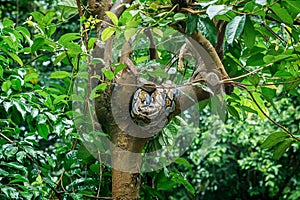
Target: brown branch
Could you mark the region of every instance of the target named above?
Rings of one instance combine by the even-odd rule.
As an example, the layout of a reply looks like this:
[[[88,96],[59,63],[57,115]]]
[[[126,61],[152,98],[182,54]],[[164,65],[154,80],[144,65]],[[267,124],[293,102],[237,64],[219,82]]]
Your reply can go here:
[[[175,106],[176,104],[175,111],[171,114],[171,118],[174,117],[179,114],[188,109],[200,101],[208,99],[211,97],[211,94],[205,91],[201,88],[197,86],[190,85],[187,85],[183,86],[178,89],[179,90],[178,97],[177,95]]]
[[[216,52],[217,52],[220,59],[221,60],[222,60],[224,56],[224,52],[223,45],[225,34],[226,27],[228,23],[228,22],[220,20],[220,22],[219,20],[216,27],[218,31],[218,33],[216,47],[215,46]]]
[[[153,35],[150,29],[148,27],[146,30],[145,28],[145,33],[147,37],[148,37],[150,41],[149,52],[150,56],[150,60],[157,60],[158,56],[157,57],[156,46]]]
[[[291,137],[297,141],[300,141],[300,138],[299,138],[292,133],[285,127],[280,124],[274,120],[268,115],[265,112],[258,103],[250,90],[246,87],[240,83],[234,82],[233,84],[247,91],[251,98],[255,104],[266,118],[274,124],[280,128],[285,132],[291,136],[289,137]]]
[[[196,31],[190,36],[192,37],[187,39],[191,42],[192,50],[195,54],[196,55],[203,60],[205,69],[201,69],[201,68],[200,64],[197,70],[198,70],[198,72],[202,71],[207,72],[215,72],[213,73],[220,75],[221,73],[221,79],[229,79],[229,77],[217,53],[215,49],[209,41],[198,31]],[[230,82],[226,82],[224,86],[225,86],[225,90],[226,94],[231,94],[233,91],[233,87]],[[185,29],[174,24],[171,24],[170,26],[182,33],[185,34]],[[194,78],[198,78],[200,77],[196,77]]]
[[[88,36],[85,23],[82,24],[83,30],[84,41],[85,43],[86,51],[88,51]],[[81,6],[81,2],[80,0],[76,0],[78,9],[79,17],[81,18],[83,16],[83,12]]]
[[[254,74],[255,73],[264,69],[264,67],[260,67],[262,68],[257,69],[246,74],[244,74],[240,76],[232,78],[224,79],[220,82],[225,83],[231,82],[230,83],[234,81],[235,80],[236,80],[249,76]]]

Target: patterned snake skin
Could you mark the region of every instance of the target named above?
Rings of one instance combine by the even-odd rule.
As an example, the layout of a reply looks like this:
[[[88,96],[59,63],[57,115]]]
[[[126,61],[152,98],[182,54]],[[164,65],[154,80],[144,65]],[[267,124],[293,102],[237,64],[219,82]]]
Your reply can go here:
[[[163,87],[155,87],[155,84],[153,84],[151,89],[143,87],[138,88],[132,97],[131,110],[130,114],[134,122],[140,126],[152,136],[153,136],[160,132],[163,127],[168,123],[170,114],[175,111],[176,98],[179,90],[166,85]]]

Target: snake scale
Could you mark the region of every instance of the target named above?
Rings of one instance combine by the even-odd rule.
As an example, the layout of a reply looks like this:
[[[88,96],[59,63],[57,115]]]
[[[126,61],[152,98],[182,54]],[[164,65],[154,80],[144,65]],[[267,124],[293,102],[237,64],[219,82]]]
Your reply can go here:
[[[169,84],[165,84],[160,87],[150,82],[148,82],[141,87],[136,90],[132,97],[131,104],[131,109],[130,113],[132,118],[135,123],[141,127],[146,131],[152,136],[157,135],[161,130],[165,126],[166,126],[169,121],[170,114],[174,112],[176,107],[176,99],[178,95],[178,90]]]

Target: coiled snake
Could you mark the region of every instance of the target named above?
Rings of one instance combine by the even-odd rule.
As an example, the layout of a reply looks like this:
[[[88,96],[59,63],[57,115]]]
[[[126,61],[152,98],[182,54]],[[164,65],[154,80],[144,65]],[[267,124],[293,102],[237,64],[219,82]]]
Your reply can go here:
[[[130,113],[133,121],[141,127],[146,131],[152,136],[158,134],[164,126],[166,126],[169,121],[170,114],[175,111],[177,94],[178,94],[178,90],[169,84],[163,85],[161,87],[157,86],[153,83],[148,83],[137,89],[133,95],[131,102],[131,109]]]

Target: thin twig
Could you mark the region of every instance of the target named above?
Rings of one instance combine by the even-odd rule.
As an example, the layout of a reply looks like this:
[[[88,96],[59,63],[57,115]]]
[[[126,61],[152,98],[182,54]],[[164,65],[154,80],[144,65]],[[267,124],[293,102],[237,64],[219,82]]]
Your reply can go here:
[[[246,74],[244,74],[240,76],[232,78],[224,79],[221,81],[220,82],[220,83],[224,83],[233,82],[235,80],[237,80],[251,75],[259,71],[260,71],[266,67],[262,67]],[[269,66],[268,64],[267,66]]]
[[[6,136],[4,134],[0,133],[0,136],[12,144],[14,144],[14,142]]]
[[[268,115],[265,112],[258,103],[250,90],[242,84],[240,83],[234,82],[233,84],[247,91],[249,95],[250,95],[252,99],[255,104],[267,119],[280,128],[285,132],[288,134],[294,139],[298,141],[300,141],[300,138],[297,137],[292,133],[285,127],[280,124],[274,120]]]

